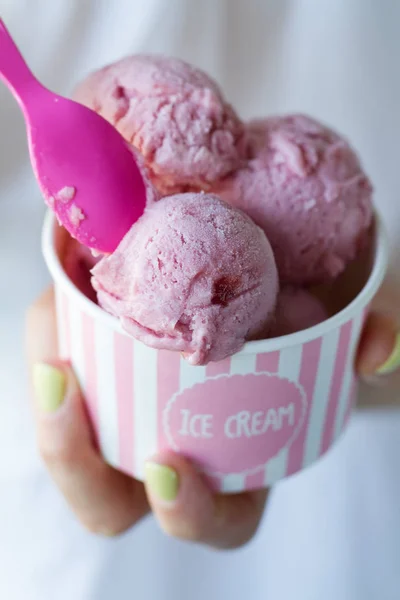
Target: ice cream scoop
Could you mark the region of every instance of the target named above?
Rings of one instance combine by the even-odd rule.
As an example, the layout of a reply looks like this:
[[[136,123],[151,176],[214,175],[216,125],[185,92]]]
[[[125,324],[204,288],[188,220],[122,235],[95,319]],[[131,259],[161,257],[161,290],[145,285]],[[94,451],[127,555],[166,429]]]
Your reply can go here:
[[[50,92],[37,81],[30,71],[0,18],[0,76],[11,90],[19,103],[25,118],[32,166],[45,200],[71,235],[85,245],[100,252],[112,252],[133,224],[142,215],[146,202],[146,193],[144,181],[133,154],[123,138],[105,119],[80,104]]]
[[[278,295],[276,310],[274,319],[269,332],[269,337],[278,337],[291,334],[314,326],[322,322],[328,318],[328,312],[323,303],[310,292],[308,290],[291,286],[286,286],[281,289]]]
[[[159,191],[165,195],[190,190],[207,190],[213,182],[233,171],[241,165],[245,156],[244,126],[231,106],[226,102],[216,82],[200,70],[179,59],[153,55],[133,55],[101,69],[88,76],[75,90],[74,98],[101,114],[117,128],[128,142],[138,149],[150,170],[152,181]]]
[[[214,192],[233,205],[245,211],[265,232],[273,248],[281,280],[285,283],[300,285],[330,281],[337,277],[354,258],[365,242],[372,219],[372,186],[364,172],[355,153],[345,139],[325,126],[302,114],[268,119],[250,124],[248,128],[252,157],[245,168],[240,169],[214,186]]]
[[[113,254],[104,258],[94,267],[92,283],[97,292],[100,305],[121,320],[122,326],[137,339],[152,347],[180,351],[193,366],[220,360],[238,351],[246,341],[263,333],[273,315],[278,291],[278,277],[273,253],[265,234],[245,214],[212,195],[189,193],[167,197],[149,207],[139,221],[134,225]]]

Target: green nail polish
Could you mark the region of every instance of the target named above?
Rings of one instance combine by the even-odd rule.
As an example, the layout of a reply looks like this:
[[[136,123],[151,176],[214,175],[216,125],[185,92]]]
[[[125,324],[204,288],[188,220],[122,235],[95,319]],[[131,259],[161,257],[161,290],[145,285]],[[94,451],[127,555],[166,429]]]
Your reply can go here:
[[[382,375],[388,374],[396,370],[400,365],[400,332],[396,337],[396,341],[392,353],[386,362],[377,370],[377,374]]]
[[[107,529],[102,529],[98,531],[98,534],[104,537],[111,538],[113,538],[117,536],[117,534],[115,531],[105,528]]]
[[[179,480],[177,472],[170,467],[150,462],[145,465],[145,479],[151,494],[152,495],[162,501],[171,503],[175,500],[178,494],[179,486]]]
[[[45,412],[54,412],[60,407],[64,400],[66,388],[66,378],[64,372],[50,365],[43,363],[37,363],[33,368],[33,384],[36,401],[40,409]]]

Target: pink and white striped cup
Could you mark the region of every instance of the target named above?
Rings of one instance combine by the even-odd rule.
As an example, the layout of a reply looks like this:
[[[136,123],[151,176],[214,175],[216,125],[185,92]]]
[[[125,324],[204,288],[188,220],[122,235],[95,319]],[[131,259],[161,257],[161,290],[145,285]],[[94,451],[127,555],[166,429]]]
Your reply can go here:
[[[384,276],[387,260],[387,243],[381,224],[377,222],[374,255],[366,283],[355,299],[340,312],[320,325],[289,336],[247,343],[242,351],[228,359],[202,367],[190,365],[177,353],[149,348],[125,334],[118,321],[83,296],[67,277],[60,262],[67,236],[50,214],[46,218],[43,231],[43,254],[55,282],[61,358],[70,360],[80,382],[100,449],[107,463],[142,480],[145,459],[161,449],[170,448],[189,457],[206,476],[215,489],[230,493],[269,485],[308,466],[329,449],[344,429],[352,408],[356,387],[353,365],[353,357],[366,311]]]

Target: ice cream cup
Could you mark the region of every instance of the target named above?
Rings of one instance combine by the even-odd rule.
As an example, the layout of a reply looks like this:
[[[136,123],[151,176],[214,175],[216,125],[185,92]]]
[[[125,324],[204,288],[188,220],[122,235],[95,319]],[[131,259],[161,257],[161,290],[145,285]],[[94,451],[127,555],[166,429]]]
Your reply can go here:
[[[202,367],[189,365],[178,353],[149,348],[125,334],[118,321],[82,295],[65,274],[61,263],[67,235],[48,213],[43,230],[43,254],[55,283],[60,351],[61,358],[70,360],[79,380],[100,450],[108,463],[140,480],[143,478],[145,460],[158,451],[169,448],[190,458],[215,489],[228,493],[268,486],[312,464],[332,446],[344,430],[352,410],[357,384],[353,366],[355,349],[369,304],[383,280],[388,258],[388,247],[381,221],[376,218],[373,247],[368,272],[358,294],[345,308],[324,322],[307,330],[279,338],[250,342],[237,354],[228,359]]]

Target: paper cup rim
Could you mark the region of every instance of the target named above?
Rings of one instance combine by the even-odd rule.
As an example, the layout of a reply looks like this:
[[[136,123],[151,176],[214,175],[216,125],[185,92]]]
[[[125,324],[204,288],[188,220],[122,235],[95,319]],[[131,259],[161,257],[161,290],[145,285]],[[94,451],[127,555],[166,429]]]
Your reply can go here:
[[[321,323],[305,330],[280,337],[247,342],[235,356],[272,352],[314,340],[339,327],[359,313],[369,304],[381,285],[385,275],[389,256],[389,246],[386,232],[379,214],[375,212],[376,244],[373,266],[369,278],[360,293],[343,309]],[[121,326],[119,320],[106,312],[83,295],[67,276],[55,248],[55,236],[58,225],[55,217],[49,209],[45,217],[42,232],[42,252],[49,271],[55,283],[61,287],[65,293],[74,298],[76,302],[80,304],[82,309],[92,317],[118,332],[128,336]]]

